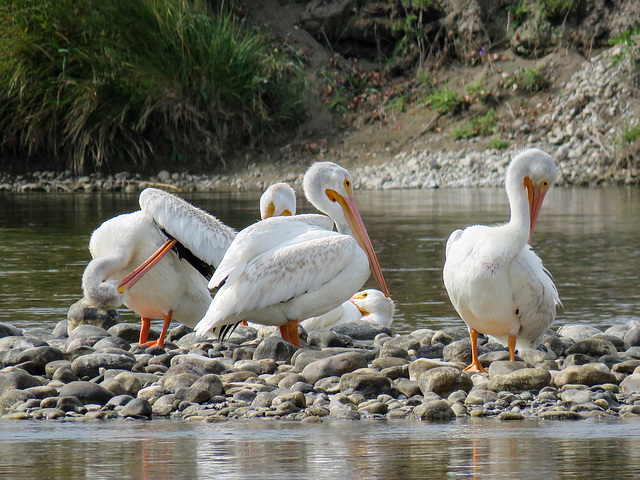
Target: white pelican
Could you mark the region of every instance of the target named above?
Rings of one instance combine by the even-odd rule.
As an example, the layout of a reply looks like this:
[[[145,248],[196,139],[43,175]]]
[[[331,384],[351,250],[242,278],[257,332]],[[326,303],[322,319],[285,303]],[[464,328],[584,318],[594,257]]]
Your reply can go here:
[[[114,309],[123,304],[141,316],[142,322],[139,344],[163,346],[169,324],[173,318],[192,328],[205,313],[211,301],[207,283],[236,234],[235,230],[203,211],[176,196],[155,188],[148,188],[141,192],[139,199],[141,210],[109,219],[94,231],[90,239],[89,248],[93,259],[84,271],[82,284],[85,296],[89,303],[104,309]],[[275,215],[284,212],[295,213],[295,194],[292,187],[280,185],[264,193],[260,201],[269,207],[268,212]],[[155,342],[147,342],[151,319],[163,318],[164,322],[159,339]]]
[[[366,320],[387,328],[392,324],[395,307],[394,303],[391,298],[384,295],[381,291],[373,289],[367,289],[355,294],[346,302],[334,309],[320,316],[309,318],[301,322],[301,324],[307,332],[319,329],[327,329],[356,320]]]
[[[279,325],[282,338],[299,347],[298,321],[322,314],[346,302],[364,283],[372,272],[383,293],[389,295],[376,256],[354,200],[351,175],[345,169],[331,162],[320,162],[313,165],[304,176],[303,184],[305,196],[317,209],[327,214],[330,218],[320,215],[303,215],[269,218],[248,227],[238,234],[209,283],[210,289],[219,288],[206,314],[196,326],[196,331],[200,336],[210,330],[220,328],[220,338],[224,337],[226,331],[241,320],[267,325]],[[331,231],[334,221],[339,232]]]
[[[477,225],[454,231],[446,243],[446,258],[443,271],[444,283],[453,305],[469,329],[472,347],[472,363],[465,370],[485,372],[477,357],[477,339],[478,333],[491,335],[508,344],[510,359],[514,361],[516,341],[519,347],[528,348],[536,345],[555,317],[556,306],[561,305],[557,290],[549,274],[529,245],[534,226],[544,198],[556,178],[556,168],[552,157],[537,149],[529,149],[518,154],[512,161],[507,169],[505,185],[511,209],[511,217],[508,223],[495,226]]]
[[[286,183],[277,183],[268,187],[260,199],[260,206],[261,220],[275,216],[290,216],[295,215],[296,209],[296,199],[294,189]]]

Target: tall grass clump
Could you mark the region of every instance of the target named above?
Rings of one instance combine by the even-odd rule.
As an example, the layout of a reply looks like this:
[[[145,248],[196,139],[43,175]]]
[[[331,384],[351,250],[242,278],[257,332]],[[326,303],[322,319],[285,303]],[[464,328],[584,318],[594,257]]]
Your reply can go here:
[[[0,0],[0,145],[4,154],[56,169],[67,168],[79,172],[114,168],[133,163],[151,166],[151,158],[182,158],[205,166],[217,162],[232,145],[254,144],[300,118],[303,83],[297,64],[258,32],[249,28],[228,13],[212,14],[200,0]]]

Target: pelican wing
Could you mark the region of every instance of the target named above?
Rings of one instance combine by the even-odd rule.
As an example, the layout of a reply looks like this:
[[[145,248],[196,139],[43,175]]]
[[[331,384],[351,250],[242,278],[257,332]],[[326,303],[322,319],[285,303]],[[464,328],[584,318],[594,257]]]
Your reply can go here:
[[[557,289],[549,273],[543,266],[541,259],[527,246],[513,262],[510,274],[511,283],[513,287],[514,304],[518,310],[518,314],[520,318],[521,329],[518,337],[531,343],[523,346],[536,346],[555,318],[556,307],[561,305]]]
[[[235,230],[226,225],[215,217],[183,200],[179,197],[155,188],[147,188],[140,193],[139,202],[142,211],[163,230],[182,244],[194,255],[209,265],[216,267],[220,264],[225,252],[232,242],[236,234]]]
[[[229,247],[222,261],[217,268],[209,283],[210,290],[216,288],[229,277],[232,272],[239,272],[243,270],[249,261],[267,252],[273,248],[282,244],[289,239],[294,238],[307,231],[311,226],[325,230],[331,230],[333,222],[328,216],[313,214],[300,215],[283,217],[271,217],[253,224],[239,232],[237,236]]]
[[[356,241],[348,236],[316,227],[307,225],[304,232],[300,231],[285,241],[233,267],[229,273],[226,281],[217,292],[206,314],[196,328],[197,334],[202,334],[212,328],[241,320],[243,314],[289,301],[305,293],[315,291],[339,274],[358,252],[359,247]],[[232,245],[228,253],[234,254]],[[229,257],[225,256],[222,267]]]

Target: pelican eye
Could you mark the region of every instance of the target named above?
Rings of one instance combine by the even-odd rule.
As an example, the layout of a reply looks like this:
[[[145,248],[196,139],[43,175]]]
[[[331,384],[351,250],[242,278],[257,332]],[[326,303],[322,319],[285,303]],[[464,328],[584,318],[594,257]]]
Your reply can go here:
[[[349,179],[345,179],[344,181],[344,185],[347,190],[350,189],[351,185],[351,181]]]
[[[362,298],[366,298],[368,295],[368,293],[363,293],[362,296]]]

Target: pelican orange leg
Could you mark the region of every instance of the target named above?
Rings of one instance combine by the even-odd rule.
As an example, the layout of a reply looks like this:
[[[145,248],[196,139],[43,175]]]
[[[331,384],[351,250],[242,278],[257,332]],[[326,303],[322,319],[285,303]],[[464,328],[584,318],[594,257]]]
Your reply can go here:
[[[287,324],[279,326],[279,330],[281,335],[284,340],[290,343],[300,349],[300,342],[298,332],[298,328],[299,320],[290,320]]]
[[[139,344],[144,344],[148,346],[157,346],[163,348],[168,328],[171,322],[172,316],[172,309],[163,317],[163,327],[159,338],[155,341],[147,342],[148,335],[150,328],[150,318],[142,318],[142,327],[140,335]]]
[[[514,335],[509,335],[508,338],[508,347],[510,359],[510,361],[515,361],[515,356],[516,336]]]
[[[470,365],[463,370],[465,371],[481,373],[486,373],[486,371],[481,364],[478,358],[477,344],[478,332],[474,329],[470,329],[469,335],[470,334],[472,354],[472,361]]]

